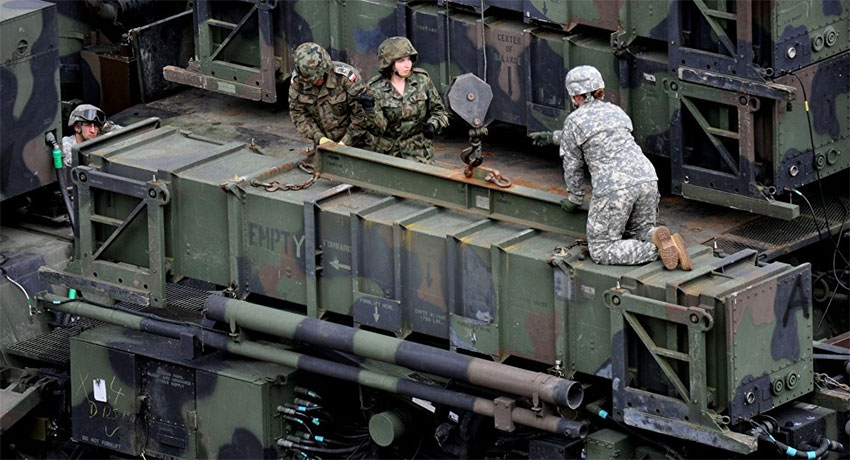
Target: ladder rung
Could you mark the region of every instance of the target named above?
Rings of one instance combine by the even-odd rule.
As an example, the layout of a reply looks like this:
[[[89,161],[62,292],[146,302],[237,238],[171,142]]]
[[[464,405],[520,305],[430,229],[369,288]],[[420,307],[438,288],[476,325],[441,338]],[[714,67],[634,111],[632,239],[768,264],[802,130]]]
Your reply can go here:
[[[658,347],[654,347],[651,351],[656,354],[662,356],[669,358],[675,359],[680,361],[689,362],[690,358],[688,354],[664,348]]]
[[[95,214],[90,215],[90,220],[93,222],[109,225],[116,227],[119,227],[123,222],[122,220]]]
[[[710,133],[718,136],[735,139],[739,139],[739,133],[718,128],[712,127],[705,129]]]
[[[715,10],[709,10],[705,13],[710,16],[733,21],[737,20],[737,15],[734,13],[727,12]]]
[[[215,19],[209,19],[206,21],[207,25],[217,27],[224,28],[232,30],[236,28],[236,24],[230,23],[228,22]]]

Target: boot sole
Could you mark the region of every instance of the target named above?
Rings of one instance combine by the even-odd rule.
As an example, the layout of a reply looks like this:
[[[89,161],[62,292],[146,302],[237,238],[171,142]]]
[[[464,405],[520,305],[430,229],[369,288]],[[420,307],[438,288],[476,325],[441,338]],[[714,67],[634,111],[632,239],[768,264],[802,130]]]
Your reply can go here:
[[[672,239],[675,244],[680,266],[681,266],[682,270],[689,271],[693,269],[692,262],[681,236],[677,233],[672,235]]]
[[[674,241],[667,227],[661,225],[653,234],[652,241],[656,246],[660,257],[665,268],[669,270],[673,270],[677,267],[679,260],[678,252]]]

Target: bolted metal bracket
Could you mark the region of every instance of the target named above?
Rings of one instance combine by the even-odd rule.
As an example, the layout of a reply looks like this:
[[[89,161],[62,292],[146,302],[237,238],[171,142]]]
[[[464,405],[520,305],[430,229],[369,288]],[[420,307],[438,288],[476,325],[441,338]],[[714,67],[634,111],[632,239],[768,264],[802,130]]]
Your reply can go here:
[[[493,98],[493,93],[490,85],[485,82],[472,73],[467,73],[456,78],[451,87],[448,94],[448,100],[450,108],[473,128],[476,129],[485,127],[488,123],[486,117]]]
[[[501,431],[513,432],[516,428],[512,418],[512,412],[516,405],[516,401],[514,399],[505,397],[499,397],[494,400],[494,412],[495,428]]]

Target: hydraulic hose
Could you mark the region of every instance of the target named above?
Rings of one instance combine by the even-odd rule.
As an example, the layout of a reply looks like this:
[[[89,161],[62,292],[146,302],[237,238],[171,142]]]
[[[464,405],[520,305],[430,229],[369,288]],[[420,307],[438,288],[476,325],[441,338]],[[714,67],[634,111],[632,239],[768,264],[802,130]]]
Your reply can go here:
[[[31,297],[25,288],[18,282],[9,276],[4,269],[0,268],[0,272],[8,281],[19,289],[24,295],[26,299],[28,308],[28,315],[31,321],[35,311],[32,301]]]
[[[78,229],[75,215],[68,191],[67,178],[63,170],[62,150],[56,139],[55,135],[50,131],[45,137],[47,143],[53,146],[52,154],[55,170],[59,184],[60,190],[66,209],[69,220],[71,224],[73,233],[76,239],[78,236]]]
[[[843,445],[836,441],[832,441],[824,436],[819,437],[819,447],[815,450],[799,450],[776,440],[771,434],[761,434],[759,437],[760,440],[773,444],[788,457],[795,458],[816,459],[822,457],[828,450],[843,451]]]
[[[287,449],[293,449],[307,452],[311,452],[327,454],[340,454],[351,453],[357,450],[360,446],[355,446],[347,448],[334,449],[303,445],[304,444],[297,444],[289,440],[288,440],[282,438],[277,440],[277,445],[282,448]]]

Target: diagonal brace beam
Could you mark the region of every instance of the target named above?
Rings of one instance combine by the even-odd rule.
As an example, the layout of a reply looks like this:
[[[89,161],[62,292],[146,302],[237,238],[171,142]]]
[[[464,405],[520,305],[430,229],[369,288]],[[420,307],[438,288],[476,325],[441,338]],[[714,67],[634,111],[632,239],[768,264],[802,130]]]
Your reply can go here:
[[[645,329],[633,314],[629,312],[623,311],[622,314],[639,338],[649,351],[667,377],[674,386],[686,403],[690,401],[690,393],[681,380],[672,368],[666,358],[653,351],[659,348],[654,342]]]
[[[121,224],[108,238],[95,253],[92,258],[93,260],[97,260],[102,253],[110,246],[140,213],[142,209],[146,208],[147,202],[143,199],[125,219]]]
[[[243,17],[235,27],[231,31],[225,39],[216,49],[210,57],[210,61],[215,60],[218,55],[227,47],[232,40],[245,24],[250,17],[257,11],[256,3]]]
[[[740,169],[726,148],[714,133],[715,130],[705,118],[696,106],[686,97],[682,97],[681,100],[691,113],[717,150],[723,160],[736,176],[740,176]]]
[[[726,19],[730,19],[730,16],[721,12],[712,9],[707,6],[703,0],[693,0],[696,5],[705,18],[712,30],[713,30],[729,53],[730,56],[735,57],[736,55],[736,47],[734,46],[726,33],[714,18],[719,17]]]

